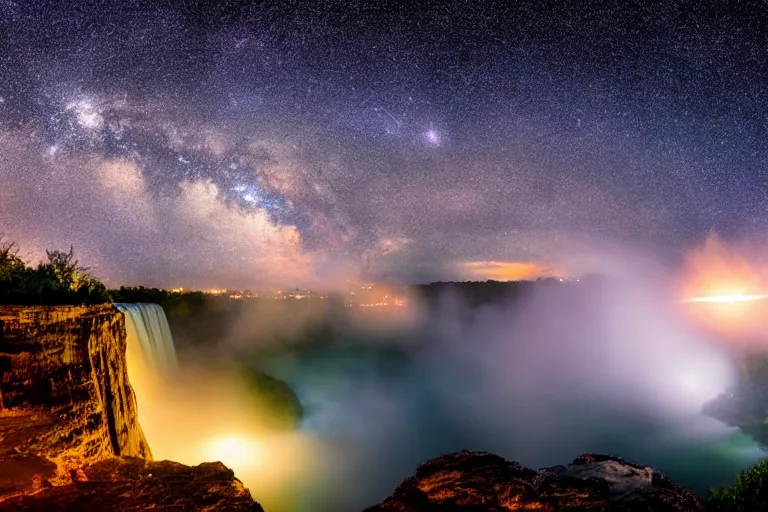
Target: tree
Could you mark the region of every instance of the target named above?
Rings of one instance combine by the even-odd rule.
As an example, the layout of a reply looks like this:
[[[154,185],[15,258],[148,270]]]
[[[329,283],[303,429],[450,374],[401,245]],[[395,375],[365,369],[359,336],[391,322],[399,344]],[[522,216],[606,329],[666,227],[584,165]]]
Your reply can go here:
[[[35,268],[30,267],[18,256],[19,248],[17,244],[0,235],[0,303],[25,305],[36,304],[50,305],[63,304],[89,304],[109,302],[105,286],[94,277],[90,268],[80,265],[74,256],[74,251],[71,246],[68,252],[55,250],[47,251],[48,262],[41,263]]]
[[[14,242],[9,240],[0,232],[0,278],[22,270],[26,268],[24,261],[18,256],[19,246]]]
[[[80,266],[78,261],[74,257],[73,246],[70,246],[69,252],[65,252],[57,250],[46,251],[48,259],[48,264],[53,274],[62,286],[73,291],[77,291],[87,280],[92,278],[89,273],[91,269]]]

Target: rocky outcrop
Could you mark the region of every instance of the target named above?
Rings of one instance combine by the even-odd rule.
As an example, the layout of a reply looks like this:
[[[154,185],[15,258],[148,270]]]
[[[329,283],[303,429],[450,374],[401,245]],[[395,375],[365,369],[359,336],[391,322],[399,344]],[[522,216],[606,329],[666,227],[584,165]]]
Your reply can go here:
[[[704,404],[702,412],[707,415],[730,425],[738,427],[742,432],[751,437],[764,449],[768,449],[768,387],[759,388],[758,387],[746,387],[735,388],[723,394]]]
[[[123,314],[111,305],[86,307],[0,307],[0,510],[73,510],[84,511],[123,510],[206,510],[261,511],[233,472],[219,462],[190,467],[167,461],[151,461],[151,452],[138,421],[137,405],[128,377],[126,363],[126,334]]]
[[[390,512],[489,511],[494,512],[532,510],[547,512],[563,511],[596,512],[620,511],[631,512],[690,512],[704,510],[701,501],[690,491],[676,485],[654,469],[605,455],[583,455],[568,465],[534,470],[486,452],[464,451],[432,459],[418,467],[415,474],[398,486],[392,496],[379,505],[369,508],[364,512]]]
[[[202,464],[192,467],[169,461],[151,461],[135,458],[113,458],[89,465],[81,469],[81,480],[66,486],[44,489],[36,494],[12,498],[2,503],[2,510],[9,512],[17,511],[36,512],[71,510],[81,512],[102,512],[110,510],[119,510],[123,512],[143,512],[147,510],[194,511],[264,512],[262,508],[251,498],[250,494],[234,476],[232,471],[219,462]]]
[[[707,415],[733,426],[737,426],[764,448],[768,447],[768,357],[764,354],[752,354],[736,360],[738,364],[742,369],[742,374],[739,383],[703,405],[702,412]]]

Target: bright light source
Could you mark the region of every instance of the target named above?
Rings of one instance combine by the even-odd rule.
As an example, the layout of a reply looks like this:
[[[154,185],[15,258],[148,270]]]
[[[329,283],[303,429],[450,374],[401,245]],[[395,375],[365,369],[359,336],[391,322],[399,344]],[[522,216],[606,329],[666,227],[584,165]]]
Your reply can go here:
[[[253,440],[245,436],[227,435],[212,440],[204,445],[204,460],[208,460],[219,461],[234,469],[243,469],[252,467],[259,463],[262,457],[262,451],[260,445]]]
[[[693,392],[699,392],[706,389],[702,382],[696,375],[690,374],[683,374],[680,378],[680,382],[683,386],[685,388]]]

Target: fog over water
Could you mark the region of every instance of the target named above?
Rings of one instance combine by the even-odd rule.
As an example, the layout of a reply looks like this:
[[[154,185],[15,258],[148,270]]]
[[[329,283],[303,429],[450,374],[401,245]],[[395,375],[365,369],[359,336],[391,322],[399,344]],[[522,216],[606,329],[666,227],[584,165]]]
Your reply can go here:
[[[0,0],[0,233],[18,243],[29,262],[46,257],[46,249],[72,247],[106,286],[254,290],[293,287],[330,291],[363,281],[508,280],[599,272],[609,281],[539,284],[514,301],[471,307],[464,296],[444,294],[428,305],[410,299],[401,312],[356,310],[317,300],[317,312],[292,301],[219,302],[174,296],[142,321],[169,328],[159,347],[178,350],[179,371],[163,376],[134,340],[126,356],[141,423],[155,458],[194,464],[218,459],[232,468],[268,512],[356,511],[382,500],[425,459],[461,449],[484,449],[533,467],[568,462],[581,452],[605,451],[656,467],[702,494],[765,455],[749,437],[700,413],[701,405],[735,383],[737,350],[767,346],[768,298],[724,309],[721,303],[680,303],[692,295],[768,295],[768,196],[765,192],[768,63],[764,56],[768,2],[730,2],[727,10],[698,3],[657,2],[653,8],[602,2],[378,2],[265,2]],[[300,426],[288,432],[268,425],[279,414],[254,398],[258,393],[243,366],[287,381],[306,410]],[[323,342],[298,350],[289,343],[310,333]],[[297,406],[282,382],[270,382],[286,401]],[[702,248],[687,254],[712,229],[728,236],[710,236]],[[325,314],[331,328],[312,331]]]
[[[383,500],[421,461],[460,449],[487,450],[533,468],[566,463],[583,452],[606,452],[658,468],[677,482],[703,494],[709,487],[730,484],[736,471],[748,467],[766,454],[750,439],[734,428],[700,414],[701,405],[737,382],[733,348],[689,318],[668,289],[646,276],[641,280],[631,273],[620,273],[610,279],[578,283],[536,283],[513,299],[470,308],[465,297],[444,292],[428,304],[412,300],[398,313],[326,307],[300,312],[301,304],[254,303],[238,310],[230,328],[202,352],[180,347],[181,376],[173,383],[160,383],[134,369],[130,378],[138,393],[140,419],[155,456],[192,464],[218,459],[231,467],[268,512],[332,510],[356,511]],[[287,382],[303,404],[304,416],[296,431],[276,433],[262,427],[269,413],[255,404],[242,380],[231,370],[233,364],[250,366]],[[329,344],[282,351],[280,344],[323,316],[342,326]]]
[[[398,344],[412,347],[405,352],[393,351],[388,343],[357,338],[335,346],[271,358],[260,366],[293,386],[307,411],[301,430],[322,442],[323,472],[310,484],[312,505],[355,510],[382,500],[420,463],[437,455],[462,449],[487,450],[533,467],[566,463],[582,452],[607,452],[659,468],[680,483],[704,494],[708,487],[729,484],[735,472],[755,462],[765,454],[736,429],[700,414],[700,406],[736,381],[728,349],[685,320],[667,298],[632,280],[621,279],[594,286],[543,285],[514,305],[496,304],[469,311],[458,297],[447,297],[427,314],[420,329],[404,333]]]

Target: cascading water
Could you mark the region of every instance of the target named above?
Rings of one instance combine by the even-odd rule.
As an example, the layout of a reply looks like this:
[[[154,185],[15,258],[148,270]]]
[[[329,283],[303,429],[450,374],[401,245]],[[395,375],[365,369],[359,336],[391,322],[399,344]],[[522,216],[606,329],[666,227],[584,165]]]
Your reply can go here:
[[[138,341],[140,351],[146,366],[160,376],[168,377],[178,372],[178,362],[171,332],[164,310],[158,304],[138,303],[118,303],[114,305],[124,314],[127,339],[129,346],[129,352],[135,352],[130,345]]]
[[[155,304],[134,304],[120,303],[114,305],[123,313],[127,338],[126,359],[128,378],[138,406],[139,423],[156,460],[171,460],[192,466],[211,461],[220,461],[232,469],[270,511],[293,512],[297,510],[288,494],[286,482],[305,481],[314,469],[313,461],[319,460],[319,446],[293,432],[275,432],[264,427],[261,406],[253,399],[251,384],[245,384],[239,372],[205,368],[205,361],[197,362],[190,360],[180,369],[167,319],[162,308]]]

